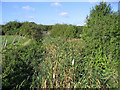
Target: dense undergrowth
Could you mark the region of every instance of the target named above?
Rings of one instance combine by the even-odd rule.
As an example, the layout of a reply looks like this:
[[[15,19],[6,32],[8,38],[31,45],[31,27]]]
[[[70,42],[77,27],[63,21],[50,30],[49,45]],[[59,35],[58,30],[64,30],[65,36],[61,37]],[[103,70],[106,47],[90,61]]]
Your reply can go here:
[[[3,89],[7,88],[14,89],[20,89],[21,87],[24,88],[29,88],[31,85],[32,81],[32,77],[36,71],[36,67],[37,67],[41,60],[41,55],[42,49],[41,51],[41,45],[36,43],[36,41],[33,41],[27,45],[21,45],[17,43],[13,45],[5,46],[7,47],[3,48],[2,53],[2,68],[3,66],[2,70],[3,74],[2,75],[2,85]],[[40,49],[38,49],[39,47]]]
[[[2,78],[2,85],[4,90],[8,88],[13,89],[28,89],[28,88],[32,89],[37,88],[37,89],[42,88],[104,88],[102,89],[109,88],[118,88],[118,84],[119,78],[118,69],[120,57],[119,58],[120,52],[120,47],[119,49],[120,41],[120,34],[119,25],[117,19],[119,18],[117,13],[111,12],[110,6],[105,3],[101,2],[100,5],[96,5],[91,11],[90,16],[85,19],[87,19],[86,26],[83,27],[82,34],[75,26],[69,25],[59,25],[51,26],[51,35],[47,36],[41,35],[41,34],[36,24],[32,23],[25,23],[20,29],[21,33],[17,35],[24,33],[22,36],[28,35],[27,34],[30,29],[30,31],[26,41],[21,42],[7,45],[7,46],[2,49],[2,73],[3,71]],[[25,31],[21,31],[24,27],[26,27]],[[32,29],[37,31],[33,33]],[[9,25],[5,27],[7,28],[9,26]],[[32,27],[29,27],[32,24]],[[29,28],[25,26],[27,25]],[[7,32],[10,33],[12,32]]]
[[[83,57],[82,52],[83,47],[84,49],[84,45],[83,40],[79,39],[61,39],[60,37],[56,38],[50,37],[48,36],[43,38],[42,44],[40,45],[35,42],[31,42],[29,45],[25,46],[21,46],[16,44],[14,47],[9,46],[4,49],[3,50],[3,64],[2,62],[3,68],[3,77],[2,75],[3,81],[3,88],[8,87],[6,88],[11,87],[12,89],[27,88],[77,88],[117,88],[118,86],[118,78],[117,63],[113,60],[110,58],[112,57],[108,58],[105,56],[103,57],[99,55],[96,55],[95,58],[89,57]],[[101,50],[97,52],[99,53]]]
[[[117,67],[118,63],[116,63],[111,57],[107,58],[104,54],[104,57],[100,55],[99,54],[101,51],[102,50],[98,51],[98,56],[97,54],[95,57],[96,58],[90,57],[85,57],[81,54],[83,53],[82,50],[84,47],[84,45],[83,40],[79,39],[74,39],[68,40],[59,38],[45,37],[43,41],[43,61],[40,65],[40,68],[42,73],[39,73],[40,75],[43,74],[41,77],[42,77],[42,83],[40,87],[45,88],[117,88],[118,86],[118,74]],[[39,74],[36,78],[38,77],[40,80]],[[39,79],[38,81],[40,81]]]

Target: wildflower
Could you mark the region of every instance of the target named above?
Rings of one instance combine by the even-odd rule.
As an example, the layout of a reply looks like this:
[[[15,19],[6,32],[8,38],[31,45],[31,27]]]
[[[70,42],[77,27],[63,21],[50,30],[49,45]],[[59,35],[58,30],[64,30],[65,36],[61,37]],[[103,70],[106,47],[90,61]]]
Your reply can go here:
[[[53,74],[53,78],[55,78],[55,74]]]
[[[72,65],[74,65],[74,60],[73,58]]]
[[[68,88],[70,88],[70,82],[67,87]]]
[[[100,88],[100,85],[97,86]]]

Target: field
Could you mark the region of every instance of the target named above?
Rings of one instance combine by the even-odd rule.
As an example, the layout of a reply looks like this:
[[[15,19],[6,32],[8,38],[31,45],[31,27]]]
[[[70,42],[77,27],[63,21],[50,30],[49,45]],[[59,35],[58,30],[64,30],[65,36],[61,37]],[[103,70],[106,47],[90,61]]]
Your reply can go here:
[[[0,78],[2,74],[2,88],[6,90],[9,88],[9,90],[19,90],[21,89],[26,90],[31,89],[31,90],[43,88],[61,88],[59,89],[68,88],[83,88],[87,89],[92,88],[99,88],[105,90],[108,88],[117,88],[120,86],[118,81],[120,81],[119,78],[118,70],[120,58],[120,30],[117,28],[120,26],[117,20],[120,18],[117,12],[113,12],[110,6],[103,2],[100,2],[100,4],[95,6],[90,12],[89,16],[86,17],[85,26],[80,26],[69,24],[64,24],[46,25],[36,24],[35,22],[31,22],[25,21],[26,22],[10,21],[4,25],[0,25],[3,27],[0,33],[2,35],[7,35],[5,36],[0,36],[0,39],[2,39],[2,43],[0,47],[0,55],[2,55],[2,73],[0,73]],[[1,61],[0,64],[1,67]]]
[[[22,44],[27,41],[28,41],[28,38],[21,37],[12,35],[9,35],[5,36],[0,36],[0,37],[2,40],[2,45],[6,43],[6,46],[8,46],[8,45],[17,43]],[[6,41],[7,39],[7,43]]]
[[[14,56],[9,56],[10,61],[11,60],[8,65],[7,68],[11,70],[12,69],[17,68],[18,71],[21,71],[18,73],[23,73],[23,76],[22,74],[17,76],[16,78],[22,77],[27,75],[26,79],[27,77],[31,78],[33,80],[30,82],[30,81],[25,79],[25,80],[23,85],[27,85],[26,83],[34,83],[30,85],[30,87],[47,88],[79,88],[90,87],[99,88],[100,86],[103,87],[105,87],[101,85],[106,83],[103,78],[110,77],[112,78],[107,78],[108,82],[112,82],[110,81],[114,79],[111,77],[112,75],[115,79],[115,83],[116,81],[115,88],[118,82],[117,82],[118,73],[116,67],[109,64],[105,64],[103,65],[107,65],[105,70],[108,70],[107,67],[109,67],[112,69],[109,69],[110,71],[113,70],[114,72],[109,73],[110,76],[104,76],[104,73],[99,74],[98,71],[101,72],[101,68],[98,65],[97,68],[94,64],[94,63],[99,61],[102,60],[98,58],[98,60],[94,61],[89,61],[89,66],[87,59],[85,59],[82,55],[82,50],[84,47],[84,43],[82,39],[74,39],[76,38],[71,39],[67,39],[59,37],[55,38],[54,38],[50,36],[45,36],[42,38],[42,42],[38,44],[34,44],[34,43],[30,45],[31,39],[21,39],[20,44],[16,47],[11,47],[7,49],[8,52],[5,52],[5,56],[6,54],[7,58],[9,54],[12,54]],[[9,44],[8,43],[8,47],[12,45],[10,44],[15,37],[16,36],[7,36]],[[10,75],[15,76],[13,75],[17,75],[17,71],[11,71]],[[4,75],[3,73],[3,78],[9,73],[9,70],[6,69]],[[116,62],[112,61],[107,60],[107,62],[115,63]],[[21,72],[23,70],[27,70],[29,72]],[[26,63],[27,64],[23,66],[22,62]],[[18,65],[20,64],[19,68],[15,65],[19,64]],[[3,60],[4,64],[5,62],[7,63],[9,62],[4,61],[4,57]],[[11,68],[11,65],[16,67]],[[19,86],[19,88],[23,87],[23,86]],[[6,80],[3,79],[5,83]],[[33,73],[32,77],[31,74],[31,73]],[[16,83],[14,83],[15,85],[16,87]],[[94,70],[92,69],[93,67],[94,69]],[[91,74],[95,73],[94,74],[94,75]],[[17,39],[16,42],[17,44]],[[22,48],[21,46],[22,43]],[[18,60],[20,59],[21,61]],[[95,84],[90,84],[93,83]],[[27,48],[26,46],[27,44]],[[13,51],[14,49],[14,53]]]
[[[76,39],[66,40],[62,38],[59,38],[45,37],[43,41],[43,44],[44,48],[45,48],[43,61],[44,61],[41,65],[41,69],[45,70],[44,71],[43,74],[44,72],[43,81],[44,79],[43,83],[44,82],[42,86],[44,88],[50,88],[57,87],[70,88],[74,87],[76,83],[75,80],[75,78],[76,80],[75,75],[76,77],[75,72],[76,74],[75,70],[78,63],[78,59],[79,60],[81,59],[80,55],[81,57],[81,52],[83,45],[83,43],[81,39]],[[47,81],[46,85],[45,82],[45,81]],[[48,73],[47,75],[44,73]],[[47,84],[48,83],[50,84]]]

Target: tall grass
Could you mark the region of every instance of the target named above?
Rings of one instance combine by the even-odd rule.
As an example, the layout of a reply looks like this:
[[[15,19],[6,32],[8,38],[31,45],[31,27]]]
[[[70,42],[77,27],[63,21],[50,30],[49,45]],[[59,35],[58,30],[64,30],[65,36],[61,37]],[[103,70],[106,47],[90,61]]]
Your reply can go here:
[[[117,88],[118,86],[118,73],[117,69],[118,65],[118,61],[116,63],[114,59],[110,54],[109,57],[105,55],[101,55],[102,49],[97,49],[99,50],[93,53],[97,53],[96,54],[93,58],[93,55],[85,56],[83,55],[84,49],[84,44],[83,40],[79,39],[66,39],[57,37],[57,38],[46,36],[41,43],[32,42],[24,46],[25,45],[18,45],[17,47],[17,43],[14,47],[9,46],[3,49],[3,84],[4,86],[8,86],[13,85],[11,86],[15,89],[20,89],[24,87],[29,87],[34,90],[34,88],[40,89],[41,88]],[[17,79],[16,78],[20,81],[16,84]],[[20,68],[17,67],[19,66]],[[14,77],[11,76],[16,76]]]
[[[14,44],[15,42],[16,44],[19,40],[19,36],[10,35],[6,35],[8,36],[0,36],[1,39],[2,37],[2,44],[4,41],[5,37],[6,37],[7,42],[8,40],[7,45],[8,45],[12,43],[15,38]],[[23,43],[28,40],[28,38],[24,38],[22,37],[19,43]]]
[[[84,45],[83,41],[80,39],[74,39],[68,40],[60,38],[45,37],[43,40],[43,45],[42,47],[44,51],[43,52],[43,60],[40,64],[39,67],[40,73],[36,77],[37,81],[40,81],[40,85],[37,87],[42,88],[117,88],[118,86],[118,77],[117,64],[112,58],[112,57],[107,58],[107,56],[102,56],[98,53],[101,52],[102,51],[95,52],[97,53],[95,57],[87,56],[84,57],[82,54],[82,49]],[[35,84],[37,86],[38,84],[39,83]]]

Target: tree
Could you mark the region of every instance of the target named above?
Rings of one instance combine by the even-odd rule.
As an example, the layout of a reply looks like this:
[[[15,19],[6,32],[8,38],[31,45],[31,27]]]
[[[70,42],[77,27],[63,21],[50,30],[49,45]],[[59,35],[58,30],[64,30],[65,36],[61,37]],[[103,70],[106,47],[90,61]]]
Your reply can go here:
[[[37,42],[33,40],[29,45],[23,47],[23,46],[15,44],[13,48],[13,45],[9,45],[5,48],[2,51],[2,88],[5,89],[26,89],[30,88],[30,86],[36,81],[33,81],[34,78],[37,74],[36,73],[40,72],[39,67],[39,63],[41,62],[42,58],[42,54],[41,43],[38,44]]]
[[[97,48],[102,47],[100,48],[104,51],[101,53],[105,53],[103,54],[108,53],[108,54],[110,53],[109,49],[110,51],[110,42],[113,37],[113,33],[111,32],[115,32],[117,31],[117,27],[116,27],[118,22],[117,21],[117,15],[111,11],[111,9],[110,5],[108,5],[105,3],[101,2],[100,5],[96,5],[95,8],[92,9],[89,17],[87,17],[86,27],[84,28],[83,37],[82,37],[86,44],[87,51],[85,52],[88,54],[94,54],[94,52],[95,52]]]
[[[21,27],[19,29],[21,35],[26,36],[26,35],[31,38],[33,39],[34,38],[40,37],[41,31],[40,33],[41,30],[38,25],[33,22],[23,22]]]
[[[82,33],[83,31],[83,27],[86,27],[84,26],[76,26],[76,36],[77,38],[81,38]]]
[[[4,33],[10,35],[14,35],[19,33],[19,29],[17,28],[20,28],[21,24],[19,22],[15,21],[11,21],[11,22],[6,23],[3,28],[4,29],[2,29]]]
[[[107,3],[101,2],[100,4],[95,6],[96,7],[92,9],[89,16],[86,17],[87,21],[86,22],[86,26],[83,31],[82,38],[84,41],[85,45],[83,53],[85,59],[83,60],[86,61],[85,66],[88,68],[84,70],[88,70],[91,75],[89,75],[89,77],[92,81],[92,79],[96,80],[96,76],[99,81],[100,81],[100,85],[104,87],[112,88],[114,87],[118,87],[118,85],[116,82],[118,82],[118,72],[117,70],[118,64],[120,57],[119,58],[120,50],[119,46],[120,44],[120,31],[118,28],[118,13],[112,12],[111,9],[110,5],[105,4]],[[94,75],[91,74],[94,73]],[[91,83],[90,81],[89,84]],[[115,82],[113,82],[114,80]]]
[[[75,38],[76,36],[76,27],[72,25],[68,25],[66,30],[65,31],[64,36],[67,38]]]
[[[82,29],[77,27],[78,26],[73,25],[61,24],[57,24],[53,26],[52,25],[51,36],[55,37],[59,37],[72,38],[79,38],[80,34],[80,33]]]
[[[52,27],[51,36],[56,37],[56,36],[60,37],[64,37],[64,32],[66,31],[67,25],[68,24],[57,24],[53,26]]]

